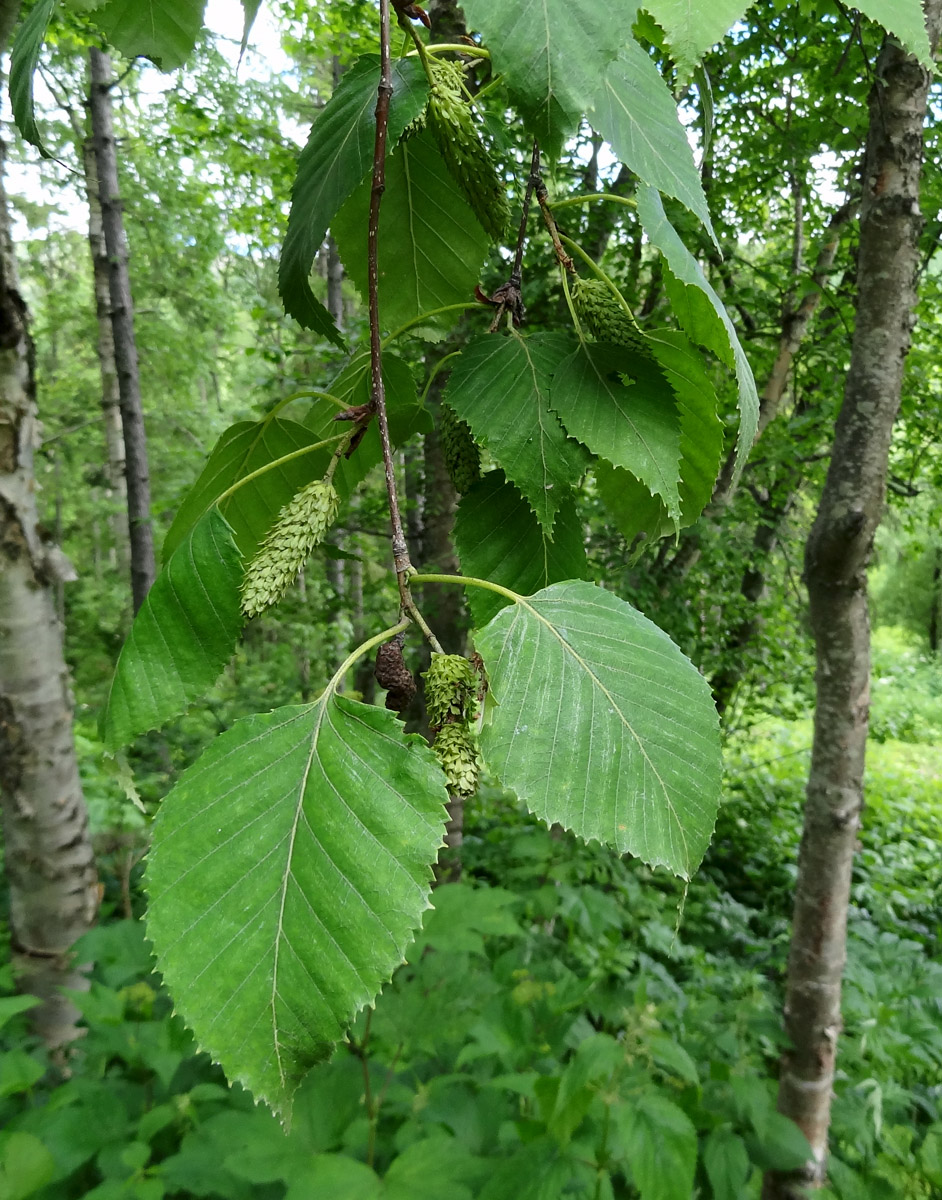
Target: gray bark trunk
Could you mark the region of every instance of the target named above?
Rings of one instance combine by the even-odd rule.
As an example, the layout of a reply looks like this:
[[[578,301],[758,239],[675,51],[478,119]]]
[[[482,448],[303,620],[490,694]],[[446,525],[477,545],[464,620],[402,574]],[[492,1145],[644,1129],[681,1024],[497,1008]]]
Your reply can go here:
[[[133,611],[139,610],[154,580],[156,572],[150,509],[150,490],[146,434],[143,417],[134,322],[134,313],[128,269],[128,252],[119,189],[116,146],[110,98],[112,76],[110,58],[94,46],[89,52],[90,76],[90,108],[104,236],[108,259],[110,306],[125,451]]]
[[[64,555],[40,536],[33,457],[38,438],[32,347],[11,244],[9,215],[2,185],[3,147],[0,143],[0,810],[9,896],[12,959],[20,990],[40,997],[44,1003],[31,1014],[34,1028],[50,1048],[60,1047],[76,1035],[77,1010],[57,989],[87,987],[80,968],[73,963],[70,948],[96,922],[98,885],[72,734],[72,703],[55,600],[56,581],[73,576]]]
[[[845,961],[847,913],[852,866],[863,799],[862,785],[868,724],[870,651],[866,569],[883,508],[892,427],[898,410],[916,299],[917,245],[922,222],[919,206],[919,184],[929,75],[920,64],[888,40],[880,54],[871,95],[862,202],[855,331],[843,405],[836,426],[832,459],[806,550],[805,570],[817,659],[814,737],[796,887],[794,921],[785,998],[785,1026],[791,1044],[781,1063],[778,1109],[797,1123],[810,1142],[813,1156],[801,1172],[767,1175],[762,1193],[767,1200],[797,1200],[808,1186],[821,1187],[826,1177],[827,1144],[838,1035],[841,1027],[841,981]],[[937,36],[942,0],[929,0],[926,7],[933,46]]]

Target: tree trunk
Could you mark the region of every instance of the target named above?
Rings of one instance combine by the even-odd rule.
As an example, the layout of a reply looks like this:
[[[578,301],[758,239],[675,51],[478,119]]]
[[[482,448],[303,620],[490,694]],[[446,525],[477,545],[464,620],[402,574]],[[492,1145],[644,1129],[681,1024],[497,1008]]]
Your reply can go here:
[[[883,507],[892,426],[899,407],[904,364],[912,330],[920,229],[919,182],[929,76],[923,66],[887,40],[878,59],[865,154],[855,329],[842,409],[836,425],[833,452],[818,511],[806,549],[805,570],[817,659],[814,737],[796,885],[794,921],[785,998],[785,1026],[791,1044],[781,1063],[778,1109],[796,1122],[811,1143],[812,1157],[801,1172],[767,1174],[762,1192],[766,1200],[797,1200],[807,1186],[821,1187],[826,1177],[827,1143],[838,1034],[841,1026],[841,980],[846,954],[846,928],[851,872],[860,819],[869,699],[869,625],[866,570]],[[929,0],[926,6],[932,44],[936,42],[942,0]]]
[[[123,573],[129,571],[130,563],[126,515],[127,509],[126,464],[119,383],[111,318],[111,303],[108,256],[105,243],[99,195],[95,149],[91,138],[84,138],[81,145],[89,218],[88,237],[92,261],[97,323],[97,350],[101,381],[101,400],[107,457],[106,472],[113,509],[109,516],[116,564]]]
[[[70,947],[94,924],[98,905],[98,884],[72,735],[72,702],[63,652],[62,631],[54,609],[56,580],[73,576],[63,554],[42,539],[37,512],[33,456],[38,437],[32,346],[16,273],[2,173],[4,148],[0,143],[0,811],[10,903],[12,959],[20,990],[40,997],[44,1003],[32,1012],[33,1027],[50,1048],[60,1047],[76,1035],[77,1010],[57,989],[88,987],[80,968],[73,965]],[[0,4],[0,28],[6,16]]]
[[[112,83],[110,58],[94,46],[89,51],[90,75],[90,108],[104,236],[108,259],[110,305],[125,450],[133,610],[138,611],[154,580],[156,572],[150,511],[150,490],[146,434],[143,417],[134,324],[134,314],[128,269],[128,250],[119,191],[116,146],[110,97]]]

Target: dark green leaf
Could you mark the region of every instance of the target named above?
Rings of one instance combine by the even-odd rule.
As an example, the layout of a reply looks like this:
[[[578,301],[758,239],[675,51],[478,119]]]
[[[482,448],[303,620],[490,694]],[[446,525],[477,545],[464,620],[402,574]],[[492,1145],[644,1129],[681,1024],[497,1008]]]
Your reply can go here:
[[[686,132],[680,122],[674,100],[652,59],[633,38],[628,37],[620,56],[603,71],[592,76],[593,95],[589,114],[591,123],[611,144],[616,154],[642,181],[680,201],[699,219],[711,237],[716,242],[705,197]]]
[[[700,266],[668,221],[659,195],[652,187],[639,186],[637,193],[638,212],[646,233],[654,246],[663,254],[672,272],[682,283],[700,290],[707,296],[722,324],[733,356],[739,389],[740,422],[737,461],[739,471],[742,467],[754,441],[758,423],[759,401],[754,377],[731,320],[722,302],[706,278]],[[691,333],[695,338],[704,336],[704,327],[701,322]],[[726,354],[711,341],[709,348],[716,349],[722,359]]]
[[[156,820],[147,874],[149,905],[148,932],[175,1003],[200,1044],[237,1080],[288,1120],[295,1088],[312,1066],[327,1057],[357,1012],[372,1000],[400,962],[429,903],[431,867],[443,838],[446,792],[438,762],[422,739],[405,733],[393,713],[336,695],[336,677],[317,701],[242,720],[216,740],[163,801]]]
[[[677,401],[681,434],[680,484],[679,489],[681,512],[679,523],[675,524],[662,501],[624,470],[600,460],[596,465],[595,475],[601,498],[613,516],[619,530],[631,545],[640,533],[650,540],[673,532],[696,521],[711,496],[724,446],[723,429],[716,412],[717,398],[701,359],[682,335],[673,331],[656,330],[648,332],[648,344],[672,385]]]
[[[157,727],[182,712],[214,683],[231,656],[242,626],[239,591],[242,577],[242,561],[230,527],[215,508],[199,519],[169,558],[138,613],[120,654],[102,720],[102,736],[107,748],[115,751],[143,732]]]
[[[574,503],[567,504],[558,516],[553,541],[540,525],[519,493],[499,470],[490,472],[461,498],[455,522],[455,543],[464,573],[509,587],[523,594],[531,594],[553,583],[568,579],[586,579],[589,573],[584,543],[584,532]],[[471,587],[468,591],[468,600],[475,625],[480,628],[510,601],[497,593]]]
[[[342,77],[339,86],[318,117],[299,160],[287,230],[279,268],[279,287],[286,311],[306,327],[342,346],[343,341],[330,316],[313,294],[309,280],[312,265],[329,226],[340,209],[371,169],[375,138],[375,110],[380,67],[377,55],[364,56]],[[388,139],[388,146],[393,147],[407,125],[425,108],[428,87],[418,59],[400,59],[393,64]],[[357,232],[365,246],[366,239],[365,215]]]
[[[586,0],[518,0],[510,5],[503,0],[466,0],[462,6],[472,27],[480,31],[491,53],[495,69],[505,76],[511,96],[546,152],[554,156],[559,154],[565,136],[575,129],[591,97],[591,81],[603,75],[607,63],[614,58],[628,30],[621,13]]]
[[[38,148],[43,157],[51,157],[42,144],[34,113],[33,80],[44,42],[47,26],[58,0],[38,0],[27,16],[17,33],[12,48],[9,71],[9,88],[12,110],[15,124],[26,141]]]
[[[712,1189],[714,1200],[739,1200],[751,1172],[751,1167],[746,1147],[742,1139],[726,1127],[712,1130],[704,1142],[702,1153],[704,1166]]]
[[[569,438],[548,403],[553,374],[574,347],[567,336],[544,332],[525,339],[514,333],[509,336],[486,335],[471,342],[453,367],[445,398],[470,427],[477,442],[487,448],[508,477],[524,495],[550,538],[558,509],[588,466],[589,456],[582,445]]]
[[[608,343],[581,346],[556,370],[550,399],[566,430],[599,456],[626,470],[646,486],[651,494],[662,498],[673,520],[680,519],[680,500],[678,491],[680,451],[680,425],[673,390],[655,360]]]
[[[259,10],[261,6],[261,0],[241,0],[244,13],[243,26],[243,32],[240,47],[240,59],[244,54],[248,44],[248,40]]]
[[[191,54],[202,27],[205,0],[109,0],[103,6],[94,10],[90,15],[112,46],[127,58],[147,57],[165,72],[181,67]]]
[[[688,878],[701,860],[713,830],[719,794],[721,765],[718,720],[708,684],[663,631],[613,594],[585,582],[559,583],[500,612],[474,639],[486,665],[494,703],[480,736],[481,751],[490,770],[544,821],[561,823],[586,839],[594,838]]]
[[[683,1110],[657,1091],[646,1091],[619,1106],[614,1111],[619,1137],[641,1200],[691,1200],[697,1155],[697,1137],[695,1129]]]
[[[381,208],[379,231],[379,305],[382,328],[392,331],[421,314],[459,302],[473,303],[475,286],[490,243],[471,209],[457,190],[429,130],[403,142],[387,162],[386,187]],[[332,227],[346,269],[364,297],[367,293],[366,229],[371,181],[366,179],[342,208]],[[438,319],[438,323],[453,324],[457,317],[453,312]]]

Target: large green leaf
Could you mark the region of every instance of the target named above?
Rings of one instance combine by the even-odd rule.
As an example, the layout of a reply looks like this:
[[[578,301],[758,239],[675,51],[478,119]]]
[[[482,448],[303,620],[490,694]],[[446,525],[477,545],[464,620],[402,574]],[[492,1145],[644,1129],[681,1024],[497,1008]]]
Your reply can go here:
[[[652,59],[633,38],[628,38],[620,56],[604,70],[591,78],[593,90],[589,114],[591,123],[612,146],[616,154],[642,181],[679,200],[700,220],[715,242],[709,211],[686,132],[680,122],[673,97]]]
[[[375,137],[375,111],[380,68],[378,55],[365,55],[346,74],[313,125],[308,141],[300,156],[287,229],[279,269],[279,287],[286,310],[303,325],[342,346],[343,339],[323,305],[314,296],[308,279],[316,254],[335,215],[372,168]],[[427,96],[426,78],[418,59],[404,59],[394,62],[387,143],[393,147],[407,125],[424,109]],[[365,245],[366,227],[365,219],[358,233]]]
[[[489,247],[489,239],[455,185],[428,129],[406,140],[387,161],[386,186],[380,213],[378,266],[380,320],[384,329],[395,329],[422,313],[464,301],[473,302],[475,284]],[[344,265],[364,297],[367,293],[366,233],[371,183],[367,178],[344,205],[332,227]],[[450,314],[446,321],[453,323],[456,315]]]
[[[694,1188],[694,1176],[697,1158],[697,1137],[696,1130],[685,1112],[664,1095],[653,1090],[641,1092],[629,1102],[614,1108],[616,1136],[621,1154],[627,1159],[633,1180],[642,1200],[689,1200]]]
[[[900,39],[903,45],[925,65],[931,68],[934,63],[927,32],[923,7],[919,0],[865,0],[853,6],[863,14]]]
[[[542,819],[562,824],[586,839],[594,838],[689,879],[704,854],[715,822],[721,777],[719,723],[708,684],[663,631],[618,597],[587,582],[558,583],[503,610],[473,639],[486,664],[494,705],[480,735],[481,752],[491,772]]]
[[[717,415],[717,398],[700,356],[683,335],[674,331],[654,330],[647,333],[648,345],[670,381],[677,400],[681,434],[680,449],[680,520],[675,523],[663,502],[627,472],[602,460],[596,464],[595,475],[599,493],[620,531],[631,544],[641,534],[652,540],[695,522],[711,497],[724,446],[723,426]]]
[[[253,422],[239,422],[228,429],[215,445],[201,474],[186,495],[165,538],[162,557],[166,562],[200,519],[229,487],[252,472],[305,446],[316,444],[324,436],[296,421],[277,418]],[[321,476],[326,469],[333,447],[326,447],[273,468],[238,490],[224,504],[224,512],[243,556],[249,558],[267,532],[281,508],[307,483]],[[336,424],[330,432],[331,436],[342,433],[344,429]]]
[[[490,472],[461,498],[456,516],[454,534],[456,547],[464,574],[485,579],[525,594],[531,594],[553,583],[570,579],[586,579],[589,573],[582,525],[571,497],[558,516],[552,540],[538,522],[524,499],[499,470]],[[468,600],[475,625],[480,628],[511,601],[489,590],[470,588]]]
[[[448,402],[469,425],[477,441],[487,448],[509,478],[523,493],[547,534],[551,537],[556,514],[569,489],[582,476],[590,460],[584,446],[569,438],[548,402],[553,373],[573,351],[572,339],[560,334],[542,333],[525,339],[514,333],[508,336],[485,335],[471,342],[453,367],[446,395]]]
[[[181,67],[192,52],[202,26],[206,0],[109,0],[89,15],[105,35],[112,46],[128,58],[147,57],[165,72]]]
[[[118,749],[143,732],[157,727],[182,712],[214,683],[231,656],[242,625],[239,590],[242,576],[242,560],[229,526],[217,510],[212,509],[199,520],[169,558],[137,614],[117,663],[102,721],[102,736],[108,750]]]
[[[723,38],[749,6],[748,0],[712,0],[708,3],[691,4],[689,0],[645,0],[644,6],[665,32],[674,59],[680,71],[689,73],[707,50]]]
[[[734,326],[722,302],[706,278],[700,265],[687,248],[666,217],[661,199],[656,190],[642,185],[637,190],[638,212],[646,233],[652,243],[664,256],[672,272],[684,285],[701,290],[709,300],[722,324],[733,356],[739,391],[740,425],[737,447],[737,464],[740,471],[753,444],[758,424],[759,400],[754,378]],[[704,327],[702,321],[697,324],[697,333],[691,330],[693,336],[701,335]]]
[[[446,794],[444,776],[423,739],[405,734],[395,714],[336,695],[336,678],[315,703],[249,717],[219,737],[184,775],[163,802],[155,822],[146,878],[149,897],[148,933],[177,1008],[203,1048],[235,1079],[288,1120],[294,1091],[307,1071],[328,1056],[359,1009],[370,1003],[401,961],[429,904],[431,865],[443,840]]]
[[[653,494],[662,498],[673,520],[679,520],[680,428],[673,390],[655,360],[617,346],[602,343],[582,346],[559,366],[552,384],[551,402],[567,430],[599,456],[631,473]]]
[[[556,156],[566,135],[574,130],[591,97],[591,81],[602,75],[628,34],[629,21],[617,10],[585,0],[479,0],[465,0],[462,6],[472,27],[482,32],[496,69],[506,78],[511,96],[546,152]]]
[[[12,47],[9,71],[9,88],[12,111],[16,126],[26,141],[38,148],[43,157],[51,157],[42,144],[34,113],[33,80],[45,38],[47,26],[58,0],[38,0],[27,16],[17,33]]]

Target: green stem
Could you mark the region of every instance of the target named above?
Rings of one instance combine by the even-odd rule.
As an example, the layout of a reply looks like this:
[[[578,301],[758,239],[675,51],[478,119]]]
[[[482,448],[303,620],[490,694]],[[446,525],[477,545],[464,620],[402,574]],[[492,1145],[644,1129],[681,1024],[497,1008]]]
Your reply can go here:
[[[633,321],[634,315],[617,286],[613,281],[576,242],[564,235],[560,235],[560,239],[568,248],[576,253],[590,269],[598,279],[605,283],[622,308]]]
[[[426,75],[430,87],[435,87],[435,81],[432,71],[428,51],[417,31],[405,16],[398,14],[398,21],[401,29],[408,33],[412,39]]]
[[[581,195],[553,201],[552,206],[554,211],[562,208],[574,206],[597,200],[615,202],[634,209],[638,208],[635,199],[619,196],[612,193],[593,193],[591,194]]]
[[[294,392],[276,404],[264,419],[266,424],[271,422],[282,410],[299,399],[309,398],[324,399],[343,409],[349,407],[347,403],[329,393],[314,389],[307,389]]]
[[[488,50],[466,44],[450,43],[434,43],[424,48],[427,54],[434,55],[448,52],[464,54],[470,57],[491,58]]]
[[[481,100],[491,92],[495,90],[503,84],[503,74],[498,74],[480,88],[475,94],[475,102],[478,106]]]
[[[463,351],[455,351],[441,358],[432,370],[427,381],[420,400],[420,403],[424,405],[433,382],[446,363],[455,357],[460,356]]]
[[[452,311],[463,311],[482,307],[479,303],[466,303],[448,305],[419,314],[391,333],[387,335],[382,344],[384,348],[408,330],[425,322],[428,318]]]
[[[326,691],[336,691],[343,677],[353,664],[375,647],[389,640],[397,634],[406,630],[411,622],[407,619],[403,619],[394,626],[383,631],[361,644],[352,651],[334,674],[327,687]]]
[[[560,276],[566,302],[577,335],[582,346],[584,347],[586,343],[586,338],[579,319],[571,294],[568,281],[568,273],[560,264]]]
[[[411,577],[410,582],[421,585],[430,583],[451,584],[461,586],[472,586],[491,591],[517,603],[522,599],[518,594],[502,586],[486,580],[465,576],[433,573],[427,574],[418,573]]]
[[[299,449],[270,462],[241,478],[215,499],[214,504],[220,505],[240,488],[271,470],[282,466],[291,461],[325,447],[349,439],[351,434],[345,433]]]

